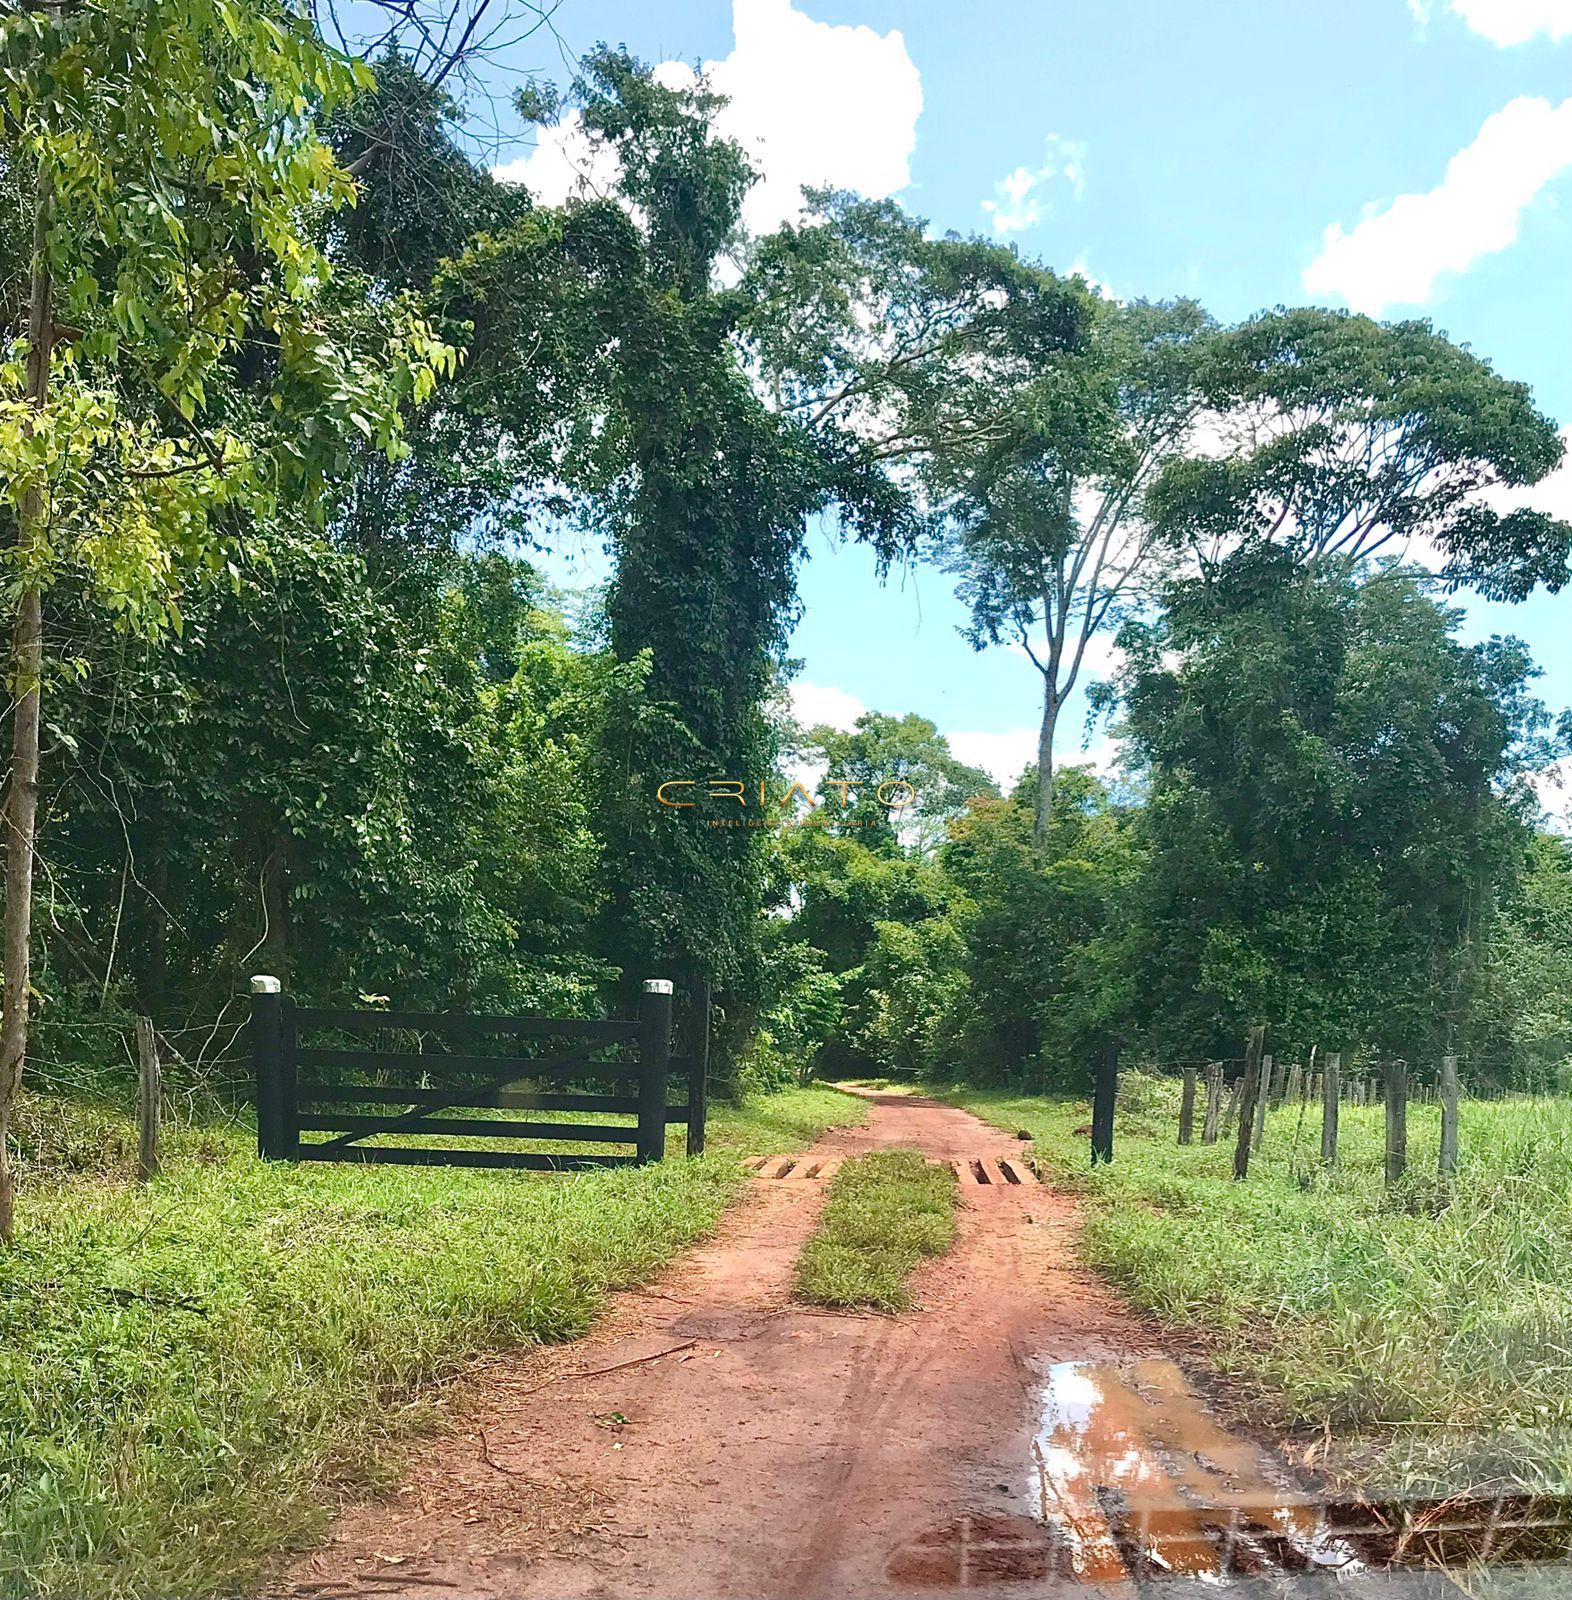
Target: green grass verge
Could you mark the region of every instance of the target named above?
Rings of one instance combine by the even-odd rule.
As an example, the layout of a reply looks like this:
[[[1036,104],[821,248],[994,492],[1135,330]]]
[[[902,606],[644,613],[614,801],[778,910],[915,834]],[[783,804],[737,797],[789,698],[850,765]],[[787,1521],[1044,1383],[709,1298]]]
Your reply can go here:
[[[1048,1101],[972,1089],[952,1093],[953,1100],[1004,1129],[1029,1129],[1046,1168],[1085,1191],[1087,1256],[1144,1307],[1213,1341],[1218,1364],[1272,1421],[1316,1427],[1328,1420],[1341,1441],[1333,1474],[1387,1493],[1431,1493],[1501,1483],[1572,1493],[1572,1104],[1556,1099],[1464,1104],[1462,1169],[1450,1192],[1434,1177],[1440,1123],[1435,1107],[1410,1106],[1410,1177],[1389,1191],[1382,1180],[1383,1120],[1380,1108],[1342,1108],[1340,1166],[1329,1174],[1319,1168],[1319,1108],[1274,1110],[1247,1182],[1230,1181],[1232,1138],[1213,1146],[1177,1146],[1177,1085],[1130,1076],[1123,1080],[1113,1166],[1089,1170],[1086,1140],[1070,1131],[1087,1120],[1086,1102]]]
[[[261,1164],[242,1128],[170,1130],[164,1176],[143,1189],[125,1181],[135,1130],[114,1112],[33,1099],[26,1118],[19,1244],[0,1256],[0,1595],[199,1596],[245,1589],[270,1550],[310,1539],[335,1495],[385,1482],[395,1463],[387,1445],[433,1419],[439,1383],[484,1349],[571,1338],[584,1332],[607,1290],[640,1281],[711,1228],[740,1183],[738,1154],[795,1150],[824,1127],[860,1120],[863,1108],[851,1098],[815,1087],[715,1112],[705,1158],[566,1178],[453,1170]]]
[[[944,1254],[954,1240],[955,1180],[947,1167],[929,1165],[918,1151],[888,1149],[848,1161],[832,1176],[819,1226],[798,1257],[795,1284],[797,1298],[808,1303],[842,1307],[869,1306],[892,1312],[909,1308],[912,1303],[907,1280],[922,1258]]]

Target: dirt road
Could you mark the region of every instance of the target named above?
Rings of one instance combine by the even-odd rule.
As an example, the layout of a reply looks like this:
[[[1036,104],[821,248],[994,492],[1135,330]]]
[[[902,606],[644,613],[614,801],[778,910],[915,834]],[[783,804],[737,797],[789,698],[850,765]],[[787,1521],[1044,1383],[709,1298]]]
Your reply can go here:
[[[759,1178],[710,1243],[679,1260],[650,1289],[618,1295],[592,1335],[576,1345],[493,1360],[468,1384],[455,1429],[423,1449],[396,1496],[346,1513],[320,1551],[291,1569],[284,1588],[291,1594],[514,1597],[777,1597],[1130,1592],[1153,1574],[1204,1581],[1219,1569],[1268,1573],[1275,1594],[1283,1549],[1300,1568],[1334,1560],[1313,1509],[1251,1445],[1229,1435],[1205,1413],[1143,1323],[1077,1261],[1074,1203],[1037,1183],[963,1183],[956,1247],[918,1276],[919,1310],[899,1318],[820,1313],[790,1303],[791,1266],[822,1205],[822,1182]],[[918,1097],[872,1095],[868,1125],[826,1135],[804,1166],[892,1145],[915,1145],[937,1159],[994,1161],[1019,1154],[1014,1142],[965,1113]]]

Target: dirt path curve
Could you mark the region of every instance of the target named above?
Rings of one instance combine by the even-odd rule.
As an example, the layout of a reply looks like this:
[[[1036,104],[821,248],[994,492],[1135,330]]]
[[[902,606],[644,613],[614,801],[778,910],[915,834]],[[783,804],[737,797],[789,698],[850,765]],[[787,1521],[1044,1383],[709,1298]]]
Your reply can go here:
[[[618,1295],[587,1340],[492,1360],[468,1383],[454,1430],[427,1445],[397,1496],[346,1513],[322,1549],[287,1574],[286,1592],[329,1600],[336,1596],[619,1597],[801,1597],[988,1593],[1129,1592],[1126,1566],[1095,1501],[1094,1468],[1043,1445],[1042,1386],[1062,1363],[1094,1363],[1135,1375],[1114,1394],[1104,1473],[1121,1473],[1130,1443],[1118,1407],[1168,1420],[1183,1380],[1157,1356],[1149,1329],[1077,1261],[1073,1202],[1038,1184],[962,1185],[957,1245],[918,1277],[919,1310],[899,1318],[818,1313],[789,1302],[791,1266],[822,1205],[822,1183],[757,1179],[710,1243],[683,1256],[648,1289]],[[825,1158],[912,1144],[939,1158],[1011,1156],[1015,1143],[964,1112],[915,1096],[872,1094],[867,1126],[828,1133],[810,1153]],[[1063,1524],[1084,1520],[1074,1562],[1044,1534],[1048,1511]],[[1069,1388],[1066,1414],[1079,1428],[1087,1415]],[[1240,1492],[1233,1475],[1212,1496]]]

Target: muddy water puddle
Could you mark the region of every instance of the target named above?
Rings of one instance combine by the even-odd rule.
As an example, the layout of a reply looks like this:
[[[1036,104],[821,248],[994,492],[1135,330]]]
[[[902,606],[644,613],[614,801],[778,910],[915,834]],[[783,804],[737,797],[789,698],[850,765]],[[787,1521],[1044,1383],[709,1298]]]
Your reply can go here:
[[[1169,1576],[1217,1582],[1275,1572],[1345,1575],[1403,1567],[1567,1559],[1572,1542],[1572,1504],[1518,1496],[1384,1505],[1323,1500],[1291,1484],[1255,1445],[1222,1428],[1171,1361],[1145,1360],[1121,1367],[1072,1362],[1050,1366],[1042,1382],[1028,1487],[1033,1508],[1055,1553],[1051,1567],[1096,1585]]]

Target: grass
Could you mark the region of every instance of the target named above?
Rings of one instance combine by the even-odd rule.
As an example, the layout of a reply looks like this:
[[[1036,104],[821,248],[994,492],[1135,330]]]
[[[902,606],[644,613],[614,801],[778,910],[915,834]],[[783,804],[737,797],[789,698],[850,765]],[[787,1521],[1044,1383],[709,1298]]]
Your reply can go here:
[[[1212,1342],[1217,1365],[1264,1414],[1280,1424],[1332,1429],[1339,1443],[1328,1466],[1333,1476],[1385,1494],[1431,1493],[1498,1484],[1572,1493],[1572,1104],[1556,1099],[1464,1103],[1462,1168],[1450,1191],[1434,1177],[1440,1123],[1434,1107],[1410,1107],[1410,1175],[1391,1191],[1382,1182],[1383,1122],[1380,1108],[1342,1108],[1340,1163],[1330,1174],[1319,1169],[1319,1108],[1274,1110],[1247,1182],[1230,1182],[1231,1137],[1213,1146],[1177,1146],[1177,1085],[1131,1076],[1123,1079],[1113,1166],[1089,1170],[1085,1140],[1069,1131],[1086,1120],[1086,1102],[1050,1101],[968,1089],[953,1098],[1000,1127],[1029,1129],[1048,1168],[1079,1186],[1087,1196],[1086,1254],[1140,1305]]]
[[[454,1170],[260,1164],[243,1129],[171,1129],[163,1177],[141,1189],[125,1179],[135,1130],[117,1113],[59,1101],[31,1100],[22,1132],[24,1174],[18,1247],[0,1257],[0,1595],[144,1596],[229,1594],[254,1583],[269,1551],[310,1540],[333,1498],[384,1483],[395,1468],[397,1439],[436,1420],[442,1383],[483,1350],[581,1335],[609,1289],[646,1279],[677,1251],[709,1231],[740,1183],[737,1154],[797,1149],[823,1127],[860,1119],[857,1102],[825,1089],[804,1089],[715,1113],[706,1157],[566,1178]]]
[[[886,1150],[848,1161],[832,1176],[819,1226],[800,1254],[796,1268],[796,1298],[809,1303],[842,1307],[871,1306],[892,1313],[913,1305],[907,1280],[922,1259],[946,1252],[954,1239],[955,1179],[947,1167],[929,1165],[918,1150]]]

